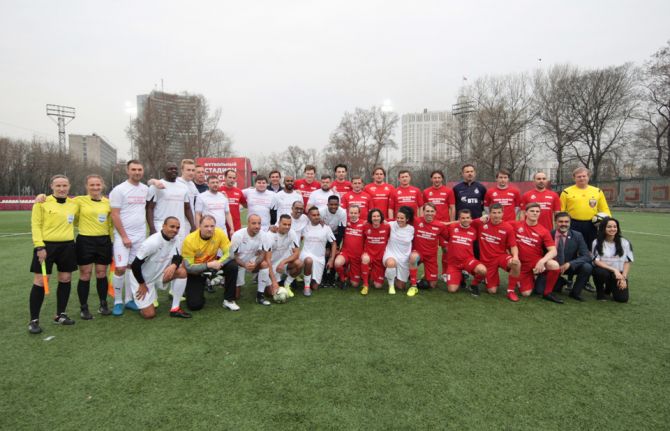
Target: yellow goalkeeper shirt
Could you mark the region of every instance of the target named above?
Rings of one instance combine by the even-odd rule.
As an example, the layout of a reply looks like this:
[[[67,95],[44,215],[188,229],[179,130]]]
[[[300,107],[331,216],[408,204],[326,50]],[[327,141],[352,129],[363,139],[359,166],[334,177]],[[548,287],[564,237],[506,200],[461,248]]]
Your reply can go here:
[[[70,241],[74,240],[74,226],[77,210],[77,206],[72,198],[65,198],[64,203],[60,203],[50,194],[43,203],[35,203],[32,209],[31,226],[33,242],[35,247],[44,247],[45,241],[54,242]]]
[[[220,228],[216,227],[212,237],[206,240],[201,238],[199,228],[185,237],[183,244],[182,249],[182,257],[191,265],[205,263],[215,260],[219,249],[224,255],[218,260],[223,261],[229,257],[230,242],[226,234]]]
[[[560,196],[561,210],[567,212],[572,219],[583,221],[589,221],[599,212],[604,212],[611,216],[611,214],[605,196],[601,189],[590,185],[583,189],[574,185],[564,189]]]
[[[111,207],[108,199],[104,197],[99,201],[94,200],[88,195],[78,196],[73,199],[78,208],[78,224],[79,234],[90,236],[101,236],[112,235],[113,229],[111,218]]]

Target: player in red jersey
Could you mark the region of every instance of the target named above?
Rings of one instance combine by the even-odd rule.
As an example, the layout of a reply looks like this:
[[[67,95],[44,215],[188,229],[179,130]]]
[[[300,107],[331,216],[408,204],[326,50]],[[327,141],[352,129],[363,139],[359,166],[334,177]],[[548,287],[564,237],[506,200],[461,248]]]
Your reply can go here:
[[[384,223],[384,219],[382,211],[375,208],[370,211],[367,218],[368,224],[364,231],[364,251],[361,257],[362,295],[368,295],[369,276],[370,274],[375,288],[380,289],[383,285],[385,270],[382,260],[390,234],[390,228],[388,224]]]
[[[402,206],[406,206],[412,209],[414,214],[418,217],[422,217],[423,198],[423,194],[420,189],[411,185],[411,173],[407,170],[401,170],[398,175],[399,185],[394,194],[394,214],[398,214],[398,209]]]
[[[390,184],[384,182],[386,173],[383,167],[376,167],[373,171],[373,182],[366,185],[364,189],[372,198],[371,208],[379,208],[386,219],[394,219],[394,210],[393,199],[395,188]]]
[[[306,165],[304,169],[304,178],[299,179],[295,180],[294,185],[295,190],[301,193],[306,210],[308,209],[307,202],[312,192],[321,188],[320,182],[316,180],[316,167],[312,165]]]
[[[503,208],[503,221],[512,222],[517,219],[518,208],[520,207],[521,197],[520,191],[516,187],[509,184],[510,172],[504,169],[500,169],[496,175],[496,187],[488,189],[485,196],[484,203],[485,207],[490,207],[495,203],[499,203]]]
[[[335,179],[331,185],[331,190],[336,192],[341,199],[343,195],[352,190],[352,183],[346,180],[348,170],[347,165],[343,164],[337,164],[334,169]]]
[[[410,258],[409,276],[411,285],[420,287],[424,286],[434,288],[437,286],[438,274],[438,262],[437,257],[439,244],[441,239],[445,239],[448,228],[447,225],[441,222],[436,219],[437,210],[433,203],[428,202],[423,205],[423,212],[424,216],[415,220],[414,225],[415,232],[413,243],[413,248]],[[418,265],[424,264],[424,278],[417,283],[417,279]]]
[[[237,175],[235,170],[229,169],[224,172],[224,185],[218,190],[225,194],[228,199],[230,212],[232,218],[235,231],[241,229],[240,207],[242,206],[246,207],[246,198],[240,189],[236,187],[236,181]],[[234,232],[228,232],[228,237],[230,238]]]
[[[429,202],[434,204],[437,212],[435,218],[438,221],[446,224],[454,219],[455,205],[455,201],[454,194],[452,189],[444,185],[444,174],[441,170],[436,170],[431,173],[431,178],[432,186],[424,190],[423,194],[424,202]],[[447,248],[442,243],[442,272],[444,280],[446,281],[447,255]]]
[[[536,202],[540,205],[541,211],[539,221],[540,224],[550,231],[553,229],[554,219],[554,215],[561,210],[560,198],[557,193],[547,188],[549,182],[547,176],[544,172],[537,172],[534,176],[535,189],[524,193],[521,199],[521,206],[520,220],[524,219],[525,215],[524,211],[527,205],[532,202]]]
[[[353,205],[348,208],[348,214],[349,220],[345,228],[344,237],[341,249],[335,260],[334,265],[338,275],[340,286],[343,287],[347,277],[351,286],[357,288],[361,279],[361,255],[363,254],[364,242],[364,231],[367,226],[366,221],[360,218],[360,207]],[[345,271],[348,265],[348,269],[345,276]]]
[[[352,191],[343,194],[341,198],[341,205],[348,213],[348,209],[353,205],[358,206],[360,210],[360,214],[359,218],[362,220],[367,220],[367,215],[371,205],[372,197],[363,190],[363,182],[361,176],[352,176]]]
[[[499,268],[510,273],[510,277],[518,277],[521,263],[518,257],[518,248],[516,244],[516,238],[513,227],[510,223],[503,221],[504,213],[503,205],[494,202],[491,206],[488,222],[484,222],[480,219],[474,220],[472,224],[480,230],[478,238],[480,249],[480,260],[488,270],[485,277],[476,276],[472,283],[472,294],[478,294],[481,281],[485,278],[488,294],[495,294],[500,283]]]
[[[478,237],[478,229],[472,225],[472,217],[469,209],[461,209],[458,214],[458,222],[448,226],[447,235],[448,258],[447,275],[447,288],[450,293],[456,293],[461,282],[463,269],[474,276],[484,277],[486,274],[486,267],[478,260],[474,257],[474,243]]]
[[[553,259],[557,253],[554,239],[548,230],[539,224],[541,209],[539,203],[530,203],[526,206],[525,215],[525,220],[513,222],[521,264],[519,277],[509,277],[508,298],[515,302],[519,300],[514,291],[516,284],[520,282],[520,291],[523,296],[529,296],[535,287],[536,278],[546,276],[546,283],[543,295],[544,299],[557,303],[564,302],[553,294],[553,289],[560,274],[560,267],[557,261]]]

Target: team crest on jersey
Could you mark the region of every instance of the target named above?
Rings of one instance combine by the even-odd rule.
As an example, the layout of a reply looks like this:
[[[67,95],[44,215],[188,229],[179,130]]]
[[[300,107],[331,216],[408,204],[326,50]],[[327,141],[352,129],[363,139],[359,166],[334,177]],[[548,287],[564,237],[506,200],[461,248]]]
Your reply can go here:
[[[100,214],[99,213],[98,218],[99,223],[105,223],[107,220],[107,215],[105,214]]]
[[[424,225],[422,221],[421,224],[420,222],[418,226],[422,228],[424,227]]]
[[[532,200],[533,199],[536,199],[536,194],[535,196],[534,194],[530,196]]]
[[[590,199],[589,201],[589,205],[591,208],[595,208],[597,204],[597,200],[595,199]]]
[[[74,214],[68,214],[67,218],[67,222],[70,224],[72,224],[74,220]]]
[[[496,196],[498,195],[497,192],[492,192],[494,193],[491,195]]]
[[[479,190],[477,187],[474,191],[475,194],[479,194]]]
[[[523,233],[524,231],[523,227],[519,227],[517,231],[520,233]]]
[[[488,229],[489,228],[488,224],[484,224],[483,227],[484,229]]]
[[[386,191],[388,191],[389,190],[387,186],[385,186],[384,189]]]
[[[459,228],[455,228],[454,231],[456,233],[460,232],[459,231]]]
[[[432,196],[433,194],[433,193],[431,190],[429,193],[429,196]]]

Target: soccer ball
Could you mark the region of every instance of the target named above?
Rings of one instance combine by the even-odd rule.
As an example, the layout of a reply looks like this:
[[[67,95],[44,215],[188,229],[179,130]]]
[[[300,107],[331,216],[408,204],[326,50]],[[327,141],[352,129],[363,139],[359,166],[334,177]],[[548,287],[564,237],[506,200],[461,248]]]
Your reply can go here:
[[[274,301],[277,303],[284,303],[287,301],[288,297],[288,292],[286,288],[282,286],[283,287],[279,287],[273,296]]]
[[[598,212],[592,219],[592,223],[597,225],[605,219],[610,217],[607,213],[603,212]]]

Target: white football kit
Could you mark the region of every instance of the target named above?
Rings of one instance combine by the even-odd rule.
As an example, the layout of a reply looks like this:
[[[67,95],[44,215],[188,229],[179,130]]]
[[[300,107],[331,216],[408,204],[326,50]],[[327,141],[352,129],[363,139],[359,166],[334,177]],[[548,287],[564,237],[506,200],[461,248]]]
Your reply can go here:
[[[397,277],[399,281],[407,282],[409,275],[409,259],[412,249],[412,244],[414,237],[414,227],[408,224],[402,228],[398,225],[396,221],[389,222],[390,232],[390,236],[385,251],[382,262],[386,262],[387,258],[392,257],[396,262]]]
[[[319,207],[319,211],[322,221],[328,225],[335,234],[340,226],[346,227],[347,221],[347,214],[345,210],[339,206],[334,214],[330,212],[327,206],[322,206],[324,207]]]
[[[277,194],[271,191],[259,192],[254,188],[249,188],[242,190],[247,202],[248,215],[258,215],[261,219],[261,227],[263,231],[267,231],[270,226],[270,222],[271,218],[270,211],[277,209]]]
[[[144,184],[133,185],[128,180],[116,186],[110,193],[109,198],[111,208],[116,208],[120,209],[120,216],[123,227],[132,243],[131,248],[126,248],[118,231],[114,228],[114,258],[116,267],[126,267],[134,258],[140,246],[146,237],[146,204],[149,188]]]
[[[136,257],[144,261],[142,265],[142,276],[147,287],[148,291],[144,298],[140,300],[136,296],[140,284],[130,270],[129,280],[135,302],[140,310],[153,304],[157,297],[157,293],[156,288],[165,289],[163,282],[163,273],[170,264],[173,258],[178,252],[177,246],[178,242],[176,237],[170,240],[165,239],[161,231],[151,235],[143,242],[138,251]]]
[[[335,192],[331,190],[325,191],[323,189],[319,189],[312,192],[307,202],[307,210],[314,206],[319,207],[326,206],[328,202],[329,196],[335,196],[339,198],[339,195]]]
[[[303,230],[303,249],[300,255],[300,259],[304,261],[306,257],[312,258],[312,279],[318,284],[320,284],[325,264],[326,245],[335,241],[335,237],[331,229],[328,225],[320,225],[322,224],[312,225],[310,222]]]
[[[268,232],[261,231],[254,236],[250,236],[246,227],[235,232],[232,236],[230,250],[231,257],[238,258],[244,262],[260,262],[264,257],[266,251],[271,251],[273,242],[271,237]],[[246,268],[238,266],[237,286],[241,286],[245,284]]]
[[[221,193],[213,193],[209,191],[206,191],[198,195],[196,202],[196,212],[201,213],[202,216],[209,215],[214,217],[216,221],[216,226],[222,229],[226,234],[226,214],[230,213],[229,201],[225,194]]]
[[[294,202],[301,202],[303,201],[302,197],[299,193],[295,191],[288,193],[284,190],[282,190],[276,193],[277,203],[277,218],[284,214],[290,215],[292,208]]]
[[[165,219],[170,216],[178,218],[180,224],[179,237],[186,237],[182,233],[186,227],[186,221],[184,203],[189,202],[188,188],[182,183],[176,182],[170,182],[164,179],[160,179],[165,188],[159,189],[153,185],[149,187],[149,191],[147,197],[147,202],[151,201],[155,202],[153,222],[156,232],[161,230]]]

